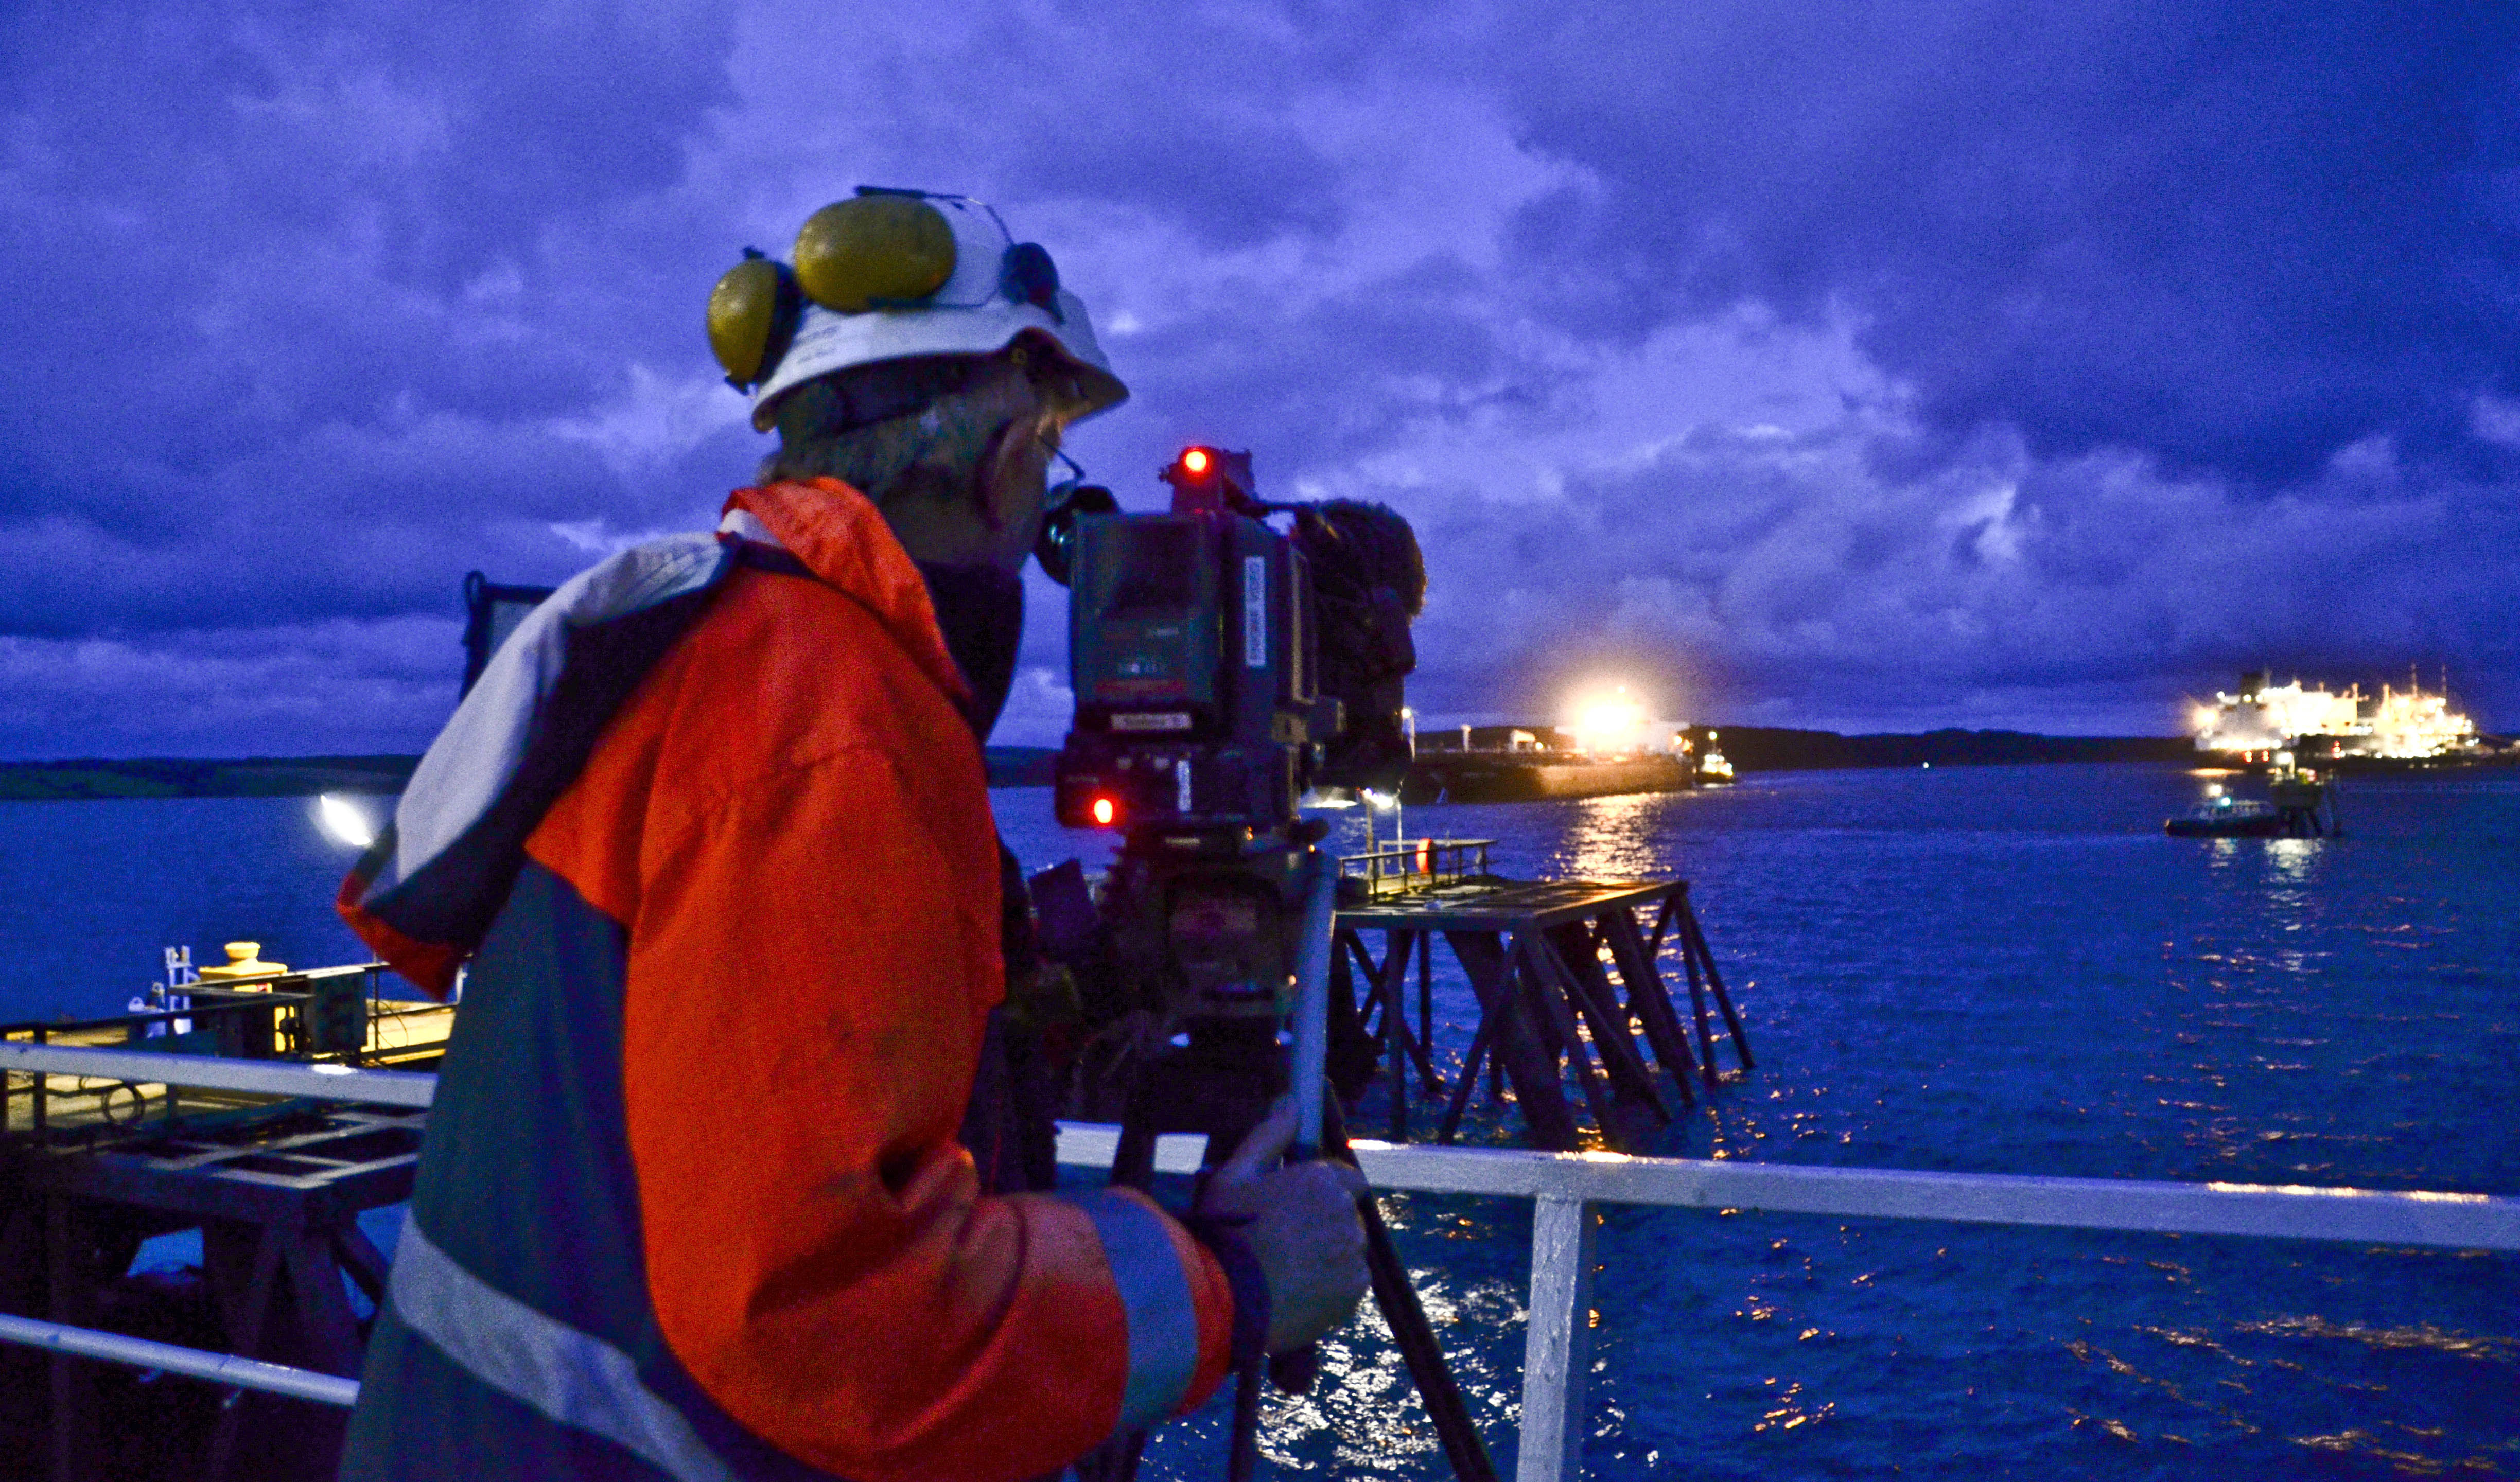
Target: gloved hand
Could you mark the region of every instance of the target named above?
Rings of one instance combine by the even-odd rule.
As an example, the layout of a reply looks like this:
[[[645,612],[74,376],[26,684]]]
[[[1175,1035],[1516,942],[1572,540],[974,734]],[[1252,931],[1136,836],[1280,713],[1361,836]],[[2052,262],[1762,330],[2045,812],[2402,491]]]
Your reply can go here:
[[[1208,1180],[1196,1212],[1210,1219],[1247,1221],[1238,1227],[1265,1278],[1271,1302],[1266,1351],[1274,1355],[1298,1349],[1347,1322],[1369,1285],[1364,1233],[1355,1204],[1369,1190],[1361,1173],[1347,1165],[1321,1160],[1283,1167],[1280,1162],[1299,1128],[1291,1101],[1282,1100]]]

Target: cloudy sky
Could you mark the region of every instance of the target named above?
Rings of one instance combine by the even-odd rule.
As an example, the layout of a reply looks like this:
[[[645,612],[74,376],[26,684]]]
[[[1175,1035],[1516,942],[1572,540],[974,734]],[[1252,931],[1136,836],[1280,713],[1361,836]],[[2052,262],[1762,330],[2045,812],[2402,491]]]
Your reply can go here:
[[[1622,676],[1677,718],[1869,730],[1998,724],[2056,732],[2171,732],[2189,697],[2257,663],[2340,682],[2442,673],[2491,725],[2520,730],[2520,18],[2508,4],[634,4],[18,5],[0,23],[0,756],[417,750],[453,702],[461,576],[556,581],[626,539],[703,524],[763,451],[704,347],[705,293],[746,244],[783,255],[804,216],[863,182],[965,191],[993,201],[1089,301],[1136,399],[1073,438],[1085,466],[1137,508],[1157,503],[1153,470],[1185,440],[1252,448],[1265,493],[1381,498],[1418,523],[1433,575],[1413,696],[1430,719],[1554,718],[1573,687]],[[1056,741],[1064,708],[1061,608],[1039,587],[1023,683],[1001,740]]]

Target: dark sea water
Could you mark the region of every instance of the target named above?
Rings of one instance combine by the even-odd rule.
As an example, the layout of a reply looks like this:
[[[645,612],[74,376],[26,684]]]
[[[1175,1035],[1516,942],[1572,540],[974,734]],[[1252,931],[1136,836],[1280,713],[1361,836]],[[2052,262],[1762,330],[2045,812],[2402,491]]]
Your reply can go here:
[[[1409,832],[1496,837],[1500,869],[1517,876],[1685,875],[1746,1019],[1760,1065],[1666,1133],[1662,1152],[1796,1164],[2520,1192],[2520,779],[2362,783],[2342,799],[2349,837],[2332,841],[2170,840],[2159,824],[2198,800],[2204,782],[2173,768],[2059,767],[1754,775],[1727,792],[1408,811]],[[2280,1242],[1613,1208],[1600,1231],[1588,1472],[1597,1477],[2005,1476],[2170,1478],[2520,1475],[2520,1258]],[[1518,1201],[1410,1196],[1385,1201],[1463,1379],[1502,1464],[1511,1458],[1531,1211]],[[1278,1410],[1273,1455],[1346,1475],[1443,1476],[1443,1465],[1391,1349],[1372,1339],[1336,1345],[1346,1384]],[[1070,852],[1039,794],[1008,793],[1000,809],[1011,843],[1034,865]],[[1175,1475],[1212,1474],[1223,1423],[1216,1407],[1156,1443]],[[1472,1022],[1466,983],[1439,972],[1439,1017]],[[1346,848],[1362,843],[1362,818],[1339,818]]]
[[[2172,768],[2063,767],[1754,775],[1730,791],[1509,806],[1411,808],[1408,831],[1496,838],[1499,868],[1517,876],[1686,875],[1760,1060],[1665,1134],[1660,1152],[1798,1164],[2520,1192],[2520,778],[2363,783],[2343,798],[2349,837],[2333,841],[2169,840],[2159,822],[2196,799],[2203,782]],[[2520,1258],[2317,1244],[1611,1208],[1600,1233],[1588,1473],[1599,1477],[2035,1476],[2138,1478],[2520,1475]],[[317,834],[304,799],[0,805],[0,1018],[109,1010],[156,975],[159,945],[251,937],[293,966],[350,959],[355,948],[328,906],[348,855]],[[1385,1206],[1501,1465],[1510,1468],[1531,1211],[1520,1201],[1401,1196]],[[1345,1475],[1441,1477],[1445,1470],[1395,1357],[1371,1319],[1326,1351],[1336,1385],[1276,1406],[1267,1449],[1278,1461]],[[1030,867],[1105,855],[1107,840],[1057,830],[1042,789],[1000,791],[1001,827]],[[1221,1471],[1221,1404],[1158,1436],[1148,1474],[1201,1476]],[[1439,954],[1440,1046],[1456,1060],[1467,1042],[1468,989]],[[1343,849],[1362,843],[1362,815],[1335,815]],[[1509,1141],[1518,1128],[1508,1107],[1476,1136]]]
[[[297,968],[367,960],[365,950],[335,914],[332,901],[356,852],[329,839],[317,826],[312,798],[204,798],[0,803],[0,1021],[87,1017],[121,1012],[129,999],[163,978],[163,948],[189,945],[197,967],[225,962],[221,944],[237,939],[260,942],[263,958]],[[359,798],[355,803],[380,819],[388,798]]]

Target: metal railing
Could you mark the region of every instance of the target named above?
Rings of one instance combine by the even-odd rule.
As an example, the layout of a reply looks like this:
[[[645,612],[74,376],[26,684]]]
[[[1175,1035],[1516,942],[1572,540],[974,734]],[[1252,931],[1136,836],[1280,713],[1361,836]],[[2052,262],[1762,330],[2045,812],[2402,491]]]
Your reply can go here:
[[[2481,1194],[1802,1167],[1745,1162],[1392,1145],[1359,1140],[1353,1145],[1369,1181],[1380,1190],[1531,1198],[1535,1204],[1517,1482],[1555,1482],[1578,1474],[1590,1352],[1596,1204],[1621,1204],[2153,1233],[2294,1238],[2472,1250],[2520,1251],[2520,1198]],[[425,1108],[434,1093],[435,1075],[267,1062],[227,1062],[143,1052],[0,1045],[0,1070],[95,1076]],[[0,1319],[0,1338],[333,1404],[354,1403],[356,1384],[335,1376],[20,1318]],[[1116,1127],[1061,1123],[1058,1150],[1061,1164],[1108,1167],[1116,1147]],[[1204,1147],[1194,1136],[1159,1139],[1158,1171],[1194,1172]]]
[[[337,1058],[353,1065],[361,1062],[379,1022],[404,1016],[401,1010],[386,1009],[377,991],[382,962],[371,962],[283,973],[236,982],[206,981],[179,984],[172,997],[183,1005],[138,1010],[87,1019],[30,1020],[0,1024],[0,1044],[28,1044],[81,1050],[124,1045],[159,1053],[246,1059],[284,1057],[303,1063]],[[39,1136],[47,1133],[55,1100],[99,1100],[95,1122],[79,1129],[80,1136],[108,1132],[145,1117],[148,1108],[136,1099],[130,1116],[116,1115],[111,1094],[126,1088],[111,1076],[102,1090],[81,1084],[58,1088],[50,1075],[0,1078],[0,1126],[17,1127],[16,1102],[22,1093],[29,1098],[27,1124]],[[362,979],[357,1005],[362,1024],[346,1026],[316,1020],[340,994],[343,979]]]
[[[355,1404],[360,1386],[357,1380],[233,1355],[211,1352],[124,1335],[0,1314],[0,1341],[197,1378],[219,1384],[347,1408]]]
[[[1489,851],[1494,839],[1423,839],[1395,841],[1391,846],[1338,859],[1341,875],[1366,880],[1371,895],[1438,888],[1490,876]]]
[[[45,1046],[0,1041],[0,1073],[73,1077],[134,1086],[158,1085],[419,1108],[429,1105],[437,1078],[435,1073],[359,1069],[345,1064],[226,1058],[178,1055],[132,1049]]]

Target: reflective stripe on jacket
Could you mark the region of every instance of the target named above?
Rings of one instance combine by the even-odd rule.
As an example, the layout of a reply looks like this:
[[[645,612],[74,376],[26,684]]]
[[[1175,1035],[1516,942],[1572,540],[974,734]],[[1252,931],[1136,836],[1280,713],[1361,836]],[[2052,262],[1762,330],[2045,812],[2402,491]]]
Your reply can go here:
[[[956,1134],[1000,981],[997,866],[979,747],[955,707],[964,693],[917,571],[869,503],[839,484],[823,480],[737,493],[729,521],[784,545],[810,576],[736,568],[644,677],[526,839],[513,886],[473,958],[387,1310],[378,1325],[344,1476],[786,1476],[1016,1478],[1054,1470],[1123,1425],[1147,1424],[1206,1398],[1225,1370],[1232,1302],[1223,1274],[1181,1227],[1135,1193],[983,1197]],[[429,967],[428,943],[375,913],[371,943]],[[365,929],[362,888],[354,879],[344,914]]]

